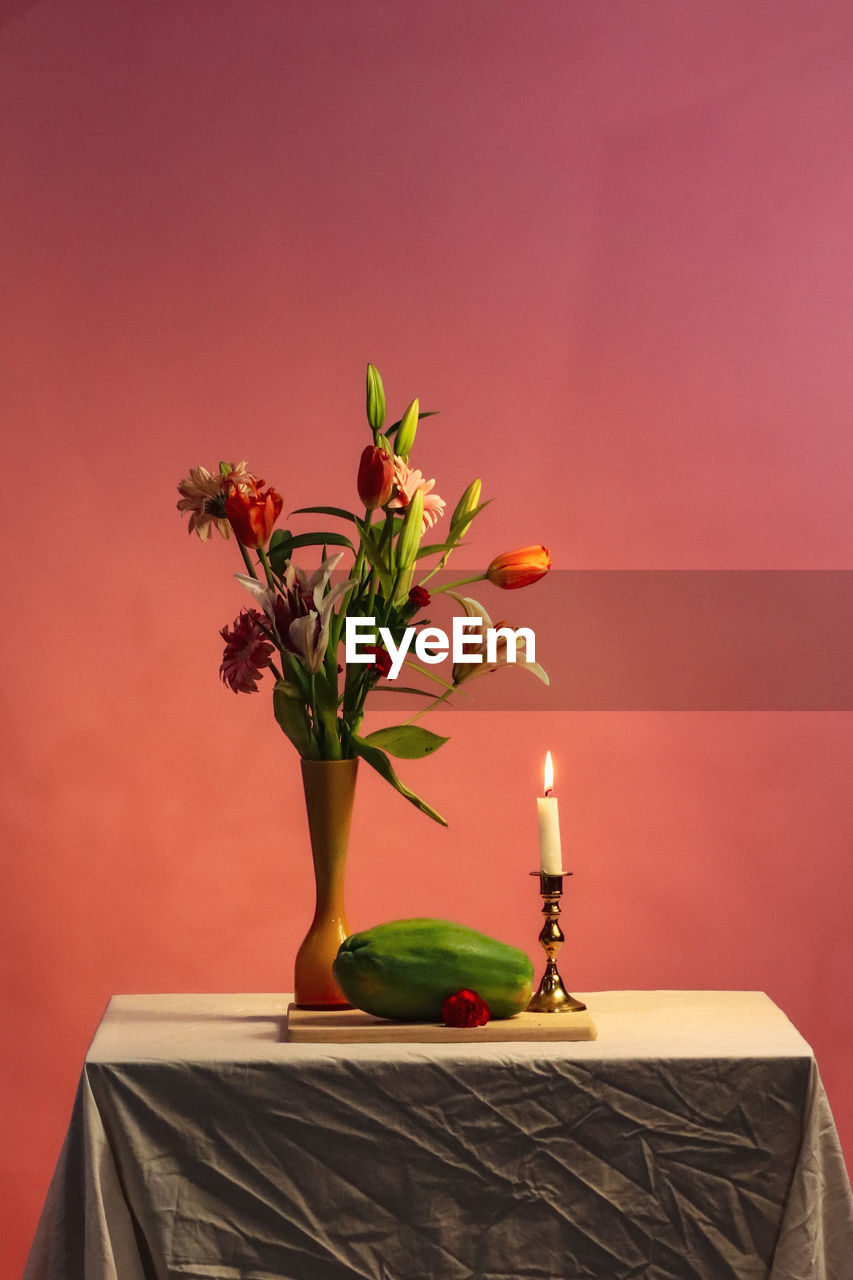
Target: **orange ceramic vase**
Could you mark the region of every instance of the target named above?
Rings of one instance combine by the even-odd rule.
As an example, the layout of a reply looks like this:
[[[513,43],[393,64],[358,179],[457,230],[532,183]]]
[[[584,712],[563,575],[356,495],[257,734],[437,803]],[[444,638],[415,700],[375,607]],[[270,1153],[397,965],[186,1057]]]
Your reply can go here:
[[[316,903],[313,921],[296,957],[295,974],[295,1002],[299,1007],[311,1009],[331,1009],[349,1006],[332,974],[332,965],[340,944],[351,932],[347,921],[344,900],[346,858],[357,775],[358,758],[335,761],[302,760],[301,766],[313,859],[316,891]]]

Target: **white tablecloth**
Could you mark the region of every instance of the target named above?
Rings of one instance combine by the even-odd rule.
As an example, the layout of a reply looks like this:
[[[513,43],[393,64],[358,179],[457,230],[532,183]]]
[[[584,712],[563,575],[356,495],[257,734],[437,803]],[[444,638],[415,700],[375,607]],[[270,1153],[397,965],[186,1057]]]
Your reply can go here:
[[[24,1280],[445,1280],[847,1280],[853,1276],[853,1218],[850,1190],[834,1124],[811,1050],[780,1010],[761,992],[611,992],[585,995],[600,1036],[594,1043],[314,1046],[281,1041],[286,995],[117,996],[111,1001],[87,1057],[72,1117]]]

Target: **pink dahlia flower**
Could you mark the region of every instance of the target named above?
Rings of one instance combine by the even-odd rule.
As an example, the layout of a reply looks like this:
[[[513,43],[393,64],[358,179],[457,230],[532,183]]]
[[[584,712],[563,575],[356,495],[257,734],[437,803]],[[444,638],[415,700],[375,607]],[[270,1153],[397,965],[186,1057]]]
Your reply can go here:
[[[189,513],[188,533],[196,532],[200,540],[207,540],[214,526],[224,538],[230,537],[231,525],[225,514],[225,501],[229,487],[251,485],[255,480],[247,470],[245,460],[237,464],[221,464],[217,472],[211,473],[204,467],[192,468],[186,478],[182,479],[178,486],[180,498],[176,508],[183,513]]]
[[[406,510],[417,489],[422,491],[424,503],[424,508],[421,535],[435,524],[444,513],[446,502],[432,491],[435,485],[435,479],[425,480],[420,470],[410,470],[407,464],[399,457],[395,455],[394,462],[395,486],[393,498],[386,504],[388,509]]]

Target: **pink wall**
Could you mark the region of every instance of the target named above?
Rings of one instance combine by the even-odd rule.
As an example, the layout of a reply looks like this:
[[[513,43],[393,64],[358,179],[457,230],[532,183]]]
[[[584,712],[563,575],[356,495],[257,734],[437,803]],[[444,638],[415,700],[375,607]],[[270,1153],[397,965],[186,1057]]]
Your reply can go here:
[[[191,542],[174,510],[175,484],[191,465],[244,456],[295,505],[350,501],[361,437],[363,364],[377,362],[396,410],[412,395],[441,410],[420,453],[451,500],[476,473],[496,499],[471,546],[473,567],[499,549],[542,539],[562,568],[850,568],[851,536],[853,10],[824,0],[647,0],[561,3],[226,0],[7,0],[0,26],[5,581],[2,998],[1,1274],[19,1274],[69,1114],[85,1047],[110,993],[161,990],[284,990],[312,903],[296,760],[273,722],[266,696],[237,699],[218,682],[219,630],[242,606],[230,547]],[[457,916],[534,950],[538,919],[525,872],[535,863],[535,796],[546,746],[559,762],[564,839],[576,873],[567,971],[573,987],[764,988],[813,1043],[847,1151],[853,1148],[850,943],[853,718],[848,713],[447,713],[432,722],[453,739],[439,755],[404,772],[451,820],[443,832],[371,777],[362,778],[351,853],[350,916],[357,926],[409,912]]]

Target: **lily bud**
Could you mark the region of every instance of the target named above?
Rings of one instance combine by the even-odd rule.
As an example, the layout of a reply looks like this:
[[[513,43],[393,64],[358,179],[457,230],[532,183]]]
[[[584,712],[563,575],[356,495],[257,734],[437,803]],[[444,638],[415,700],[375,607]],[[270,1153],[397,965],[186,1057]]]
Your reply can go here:
[[[542,545],[520,548],[497,556],[490,564],[484,576],[496,586],[506,589],[515,589],[531,584],[545,575],[551,567],[550,552]]]
[[[470,522],[471,514],[479,505],[481,489],[481,480],[477,478],[469,484],[459,501],[451,517],[450,530],[450,539],[463,536],[467,529]]]
[[[408,407],[403,416],[397,433],[395,451],[398,456],[407,461],[414,443],[419,417],[419,402],[416,397]]]
[[[368,364],[366,379],[366,408],[368,422],[374,432],[380,431],[385,421],[386,408],[384,388],[379,372],[373,364]]]
[[[420,543],[423,520],[423,493],[419,488],[413,495],[407,508],[403,525],[396,544],[396,567],[400,570],[405,570],[410,568],[414,565]]]
[[[366,509],[371,510],[385,505],[391,497],[394,486],[394,467],[393,458],[385,449],[375,446],[367,446],[362,453],[358,469],[357,486],[359,496]]]

